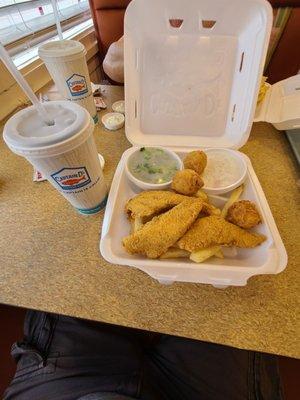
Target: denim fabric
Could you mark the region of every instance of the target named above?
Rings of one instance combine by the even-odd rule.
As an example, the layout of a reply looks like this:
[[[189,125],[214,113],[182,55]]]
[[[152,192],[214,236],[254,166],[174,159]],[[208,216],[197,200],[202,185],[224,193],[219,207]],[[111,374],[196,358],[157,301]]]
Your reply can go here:
[[[26,316],[23,341],[13,345],[12,354],[17,362],[17,369],[14,379],[4,395],[4,400],[124,400],[128,398],[150,400],[282,400],[276,357],[269,355],[188,339],[140,331],[34,311],[30,311]]]
[[[134,398],[130,398],[127,396],[120,395],[118,394],[109,393],[105,393],[101,392],[103,393],[95,393],[84,396],[77,400],[130,400]]]

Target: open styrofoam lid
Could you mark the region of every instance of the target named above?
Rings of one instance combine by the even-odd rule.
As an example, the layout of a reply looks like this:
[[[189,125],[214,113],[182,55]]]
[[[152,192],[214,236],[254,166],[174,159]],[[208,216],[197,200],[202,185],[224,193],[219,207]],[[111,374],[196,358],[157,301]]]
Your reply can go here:
[[[125,64],[126,134],[131,143],[138,145],[157,145],[173,147],[216,147],[239,148],[247,141],[251,129],[259,85],[265,58],[270,33],[272,17],[271,7],[266,0],[191,0],[187,3],[183,0],[133,0],[126,9],[124,30]]]

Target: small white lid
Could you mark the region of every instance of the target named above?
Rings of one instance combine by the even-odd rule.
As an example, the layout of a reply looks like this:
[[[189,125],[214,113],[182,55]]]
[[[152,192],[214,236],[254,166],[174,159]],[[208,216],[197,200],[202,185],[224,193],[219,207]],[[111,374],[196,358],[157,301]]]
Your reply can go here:
[[[133,0],[126,9],[124,27],[125,102],[126,114],[126,136],[133,145],[152,146],[158,145],[175,149],[219,147],[236,149],[241,147],[248,139],[252,125],[258,91],[271,30],[272,8],[266,0],[189,0],[187,7],[182,0]]]
[[[38,49],[38,53],[39,57],[43,60],[46,58],[56,58],[59,60],[60,59],[81,57],[82,55],[86,54],[86,50],[83,44],[78,41],[72,40],[58,40],[52,41],[40,45]]]
[[[56,154],[68,151],[82,143],[94,128],[94,124],[87,110],[73,102],[67,101],[51,101],[43,104],[55,124],[49,127],[42,119],[35,107],[31,106],[18,112],[10,118],[4,126],[3,135],[4,140],[13,152],[25,156],[43,156]]]

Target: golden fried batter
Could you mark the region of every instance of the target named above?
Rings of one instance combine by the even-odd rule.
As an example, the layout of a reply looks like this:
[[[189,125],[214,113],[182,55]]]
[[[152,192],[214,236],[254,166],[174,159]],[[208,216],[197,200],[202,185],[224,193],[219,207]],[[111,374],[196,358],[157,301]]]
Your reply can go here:
[[[143,227],[136,232],[128,236],[123,239],[123,244],[127,252],[131,254],[140,254],[145,255],[150,258],[158,258],[167,251],[169,247],[170,247],[182,237],[191,226],[198,216],[201,210],[203,203],[200,199],[193,198],[189,198],[165,213],[153,218],[150,222],[146,223]]]
[[[185,169],[180,171],[179,171],[174,175],[171,187],[172,187],[172,189],[181,194],[189,196],[190,195],[194,195],[204,184],[203,180],[202,179],[198,173],[191,169]]]
[[[198,173],[200,175],[201,175],[206,167],[207,163],[207,158],[206,154],[202,151],[201,150],[197,150],[191,152],[187,154],[184,160],[184,167],[187,169],[191,169]]]
[[[217,245],[235,246],[243,248],[252,248],[262,243],[267,238],[260,234],[247,232],[241,228],[226,221],[221,216],[211,216],[207,217],[201,218],[196,221],[188,232],[179,240],[177,244],[179,248],[192,252],[212,246]]]
[[[216,207],[211,204],[205,202],[203,203],[203,207],[201,211],[201,212],[206,215],[219,215],[221,214],[221,210],[220,209]]]
[[[126,203],[125,210],[127,212],[128,216],[134,218],[138,217],[148,219],[164,211],[166,211],[177,205],[188,197],[173,192],[167,191],[144,191],[139,194],[131,199]]]
[[[245,229],[249,229],[255,226],[261,222],[261,218],[256,208],[255,204],[248,200],[242,200],[236,202],[232,204],[227,213],[226,220],[240,227]]]

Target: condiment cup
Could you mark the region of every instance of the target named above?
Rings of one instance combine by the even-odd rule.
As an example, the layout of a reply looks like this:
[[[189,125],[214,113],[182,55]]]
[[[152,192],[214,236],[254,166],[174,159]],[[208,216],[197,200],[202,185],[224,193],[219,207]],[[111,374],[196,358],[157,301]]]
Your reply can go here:
[[[220,186],[216,187],[209,187],[205,182],[205,176],[203,177],[204,183],[203,190],[209,194],[215,194],[213,195],[223,194],[229,192],[233,190],[239,186],[245,181],[247,173],[247,165],[242,153],[234,150],[222,148],[210,148],[204,150],[207,155],[208,160],[212,154],[216,153],[223,154],[228,157],[228,155],[235,160],[238,167],[238,175],[236,179],[229,185]]]
[[[136,152],[140,151],[140,146],[132,151],[132,154],[129,156],[125,165],[125,169],[128,179],[138,187],[144,190],[161,190],[166,189],[171,185],[172,181],[172,178],[170,181],[162,183],[151,183],[140,180],[134,176],[131,172],[129,168],[130,161],[133,156]],[[148,150],[148,148],[162,149],[163,150],[167,153],[174,158],[178,165],[178,170],[182,170],[183,168],[183,163],[179,156],[173,151],[170,150],[164,147],[158,146],[146,146]]]
[[[125,118],[123,114],[121,113],[115,112],[111,112],[113,113],[106,113],[102,118],[102,122],[107,129],[112,130],[117,130],[123,127],[124,126]],[[118,120],[112,124],[113,123],[110,123],[112,117],[113,119],[114,117]]]
[[[118,112],[124,114],[125,114],[125,102],[124,100],[120,100],[115,102],[112,104],[112,109],[114,112]]]

